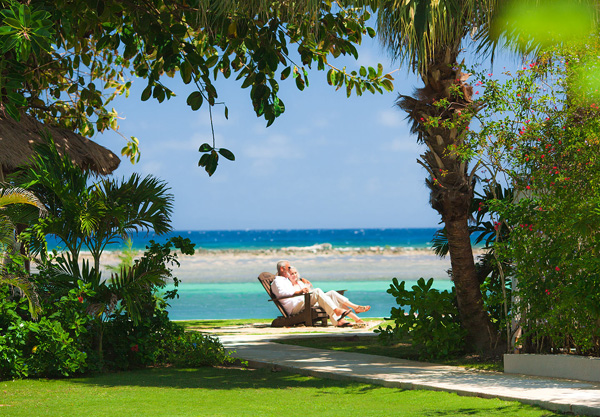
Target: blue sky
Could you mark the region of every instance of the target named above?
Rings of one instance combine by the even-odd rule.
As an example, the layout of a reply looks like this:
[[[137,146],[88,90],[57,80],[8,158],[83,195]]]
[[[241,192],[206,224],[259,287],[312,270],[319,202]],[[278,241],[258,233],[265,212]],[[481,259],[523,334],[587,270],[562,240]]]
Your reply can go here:
[[[161,104],[151,100],[142,103],[139,98],[145,84],[143,80],[134,80],[133,92],[128,99],[120,99],[113,104],[122,117],[120,133],[140,138],[141,160],[135,166],[123,158],[115,176],[129,176],[132,172],[154,175],[168,182],[175,197],[173,227],[179,230],[292,229],[307,228],[392,228],[437,227],[439,216],[428,204],[429,194],[424,182],[426,171],[415,162],[422,150],[409,130],[405,115],[393,104],[399,93],[410,94],[420,85],[418,78],[403,68],[394,74],[395,92],[347,98],[344,89],[337,91],[326,83],[326,73],[314,70],[309,73],[310,86],[301,93],[290,79],[281,83],[280,95],[286,106],[286,112],[267,129],[265,120],[255,117],[249,97],[249,89],[243,90],[233,77],[218,84],[219,101],[225,101],[229,109],[229,120],[224,119],[222,105],[213,110],[217,147],[229,148],[236,156],[235,163],[222,159],[215,174],[211,178],[197,165],[200,155],[198,148],[204,142],[211,143],[211,132],[207,107],[194,112],[184,103],[191,89],[176,78],[167,83],[179,96]],[[346,58],[334,64],[350,69],[383,63],[386,72],[399,68],[375,40],[366,39],[360,47],[358,61]],[[119,155],[126,141],[111,131],[92,138]]]

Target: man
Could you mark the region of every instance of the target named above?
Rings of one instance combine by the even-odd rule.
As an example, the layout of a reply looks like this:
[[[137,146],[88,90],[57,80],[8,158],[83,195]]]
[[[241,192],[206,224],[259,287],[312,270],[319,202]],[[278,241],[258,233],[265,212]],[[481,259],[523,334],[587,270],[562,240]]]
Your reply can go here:
[[[354,314],[350,308],[354,308],[356,312],[364,312],[369,310],[371,306],[360,306],[350,302],[347,298],[335,291],[330,291],[325,293],[319,288],[312,288],[311,282],[303,278],[300,279],[295,268],[291,267],[289,261],[284,260],[277,263],[277,276],[273,281],[271,287],[273,292],[277,297],[296,296],[280,300],[281,304],[288,314],[296,314],[305,308],[303,294],[310,293],[310,300],[311,306],[318,305],[324,309],[335,327],[349,327],[351,324],[343,318],[349,315],[354,319],[357,327],[364,327],[365,323]]]

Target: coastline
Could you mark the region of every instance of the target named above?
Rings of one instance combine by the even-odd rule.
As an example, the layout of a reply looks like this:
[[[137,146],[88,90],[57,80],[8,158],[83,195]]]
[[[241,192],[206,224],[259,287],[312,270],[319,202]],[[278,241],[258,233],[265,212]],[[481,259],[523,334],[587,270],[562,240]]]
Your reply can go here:
[[[178,260],[182,266],[173,268],[173,274],[184,283],[202,283],[255,282],[259,274],[264,271],[274,272],[277,261],[287,259],[300,270],[301,275],[313,281],[363,281],[390,280],[395,277],[401,280],[415,280],[421,277],[448,280],[447,270],[451,267],[449,257],[440,260],[429,248],[383,247],[377,246],[362,248],[335,248],[328,244],[305,247],[288,247],[284,248],[247,250],[241,249],[200,249],[192,256],[178,254]],[[101,260],[102,266],[118,266],[122,251],[105,251]],[[483,250],[475,250],[474,257],[482,254]],[[82,253],[82,259],[90,258],[89,253]],[[141,256],[143,251],[135,251],[135,257]]]

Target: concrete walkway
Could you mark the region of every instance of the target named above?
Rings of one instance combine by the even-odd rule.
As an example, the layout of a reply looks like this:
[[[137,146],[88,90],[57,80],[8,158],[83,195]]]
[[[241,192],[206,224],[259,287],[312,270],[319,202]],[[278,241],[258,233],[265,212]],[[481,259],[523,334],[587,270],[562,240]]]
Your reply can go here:
[[[397,359],[380,356],[317,349],[274,343],[276,339],[302,336],[299,334],[270,334],[221,334],[219,338],[227,349],[236,350],[234,356],[248,361],[251,367],[270,367],[302,374],[334,379],[341,379],[405,389],[421,389],[446,391],[463,395],[487,398],[497,398],[537,405],[546,409],[580,415],[600,416],[600,384],[569,380],[533,377],[467,370],[459,367],[447,366]],[[374,334],[355,330],[347,331],[348,336]],[[316,336],[312,333],[304,336]]]

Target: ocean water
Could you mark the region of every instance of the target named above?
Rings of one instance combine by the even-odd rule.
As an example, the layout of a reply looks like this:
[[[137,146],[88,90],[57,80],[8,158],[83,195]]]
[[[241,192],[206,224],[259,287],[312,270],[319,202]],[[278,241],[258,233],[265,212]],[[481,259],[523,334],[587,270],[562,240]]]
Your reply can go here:
[[[288,230],[239,230],[197,231],[177,230],[158,236],[153,232],[144,232],[136,234],[132,238],[134,249],[144,249],[151,239],[161,243],[171,236],[181,236],[189,239],[196,244],[196,249],[243,250],[254,250],[277,249],[292,247],[306,247],[323,244],[329,244],[336,248],[365,248],[377,246],[384,247],[425,248],[429,247],[436,228],[391,228],[387,229],[310,229]],[[108,246],[107,250],[120,250],[124,248],[123,244],[117,243]],[[50,240],[48,244],[52,247],[59,246],[56,242]]]
[[[179,290],[180,298],[172,301],[168,311],[172,320],[206,319],[230,319],[247,318],[271,320],[280,315],[279,310],[269,299],[261,284],[257,282],[239,283],[187,283],[180,284]],[[336,282],[326,282],[318,286],[326,292],[330,290],[346,290],[345,294],[351,301],[361,305],[368,305],[372,307],[370,311],[360,315],[364,317],[389,317],[392,307],[398,307],[393,296],[386,291],[390,288],[391,281],[356,281],[344,283]],[[434,287],[440,290],[449,290],[453,287],[450,280],[440,280],[435,283]],[[416,280],[406,280],[406,289],[416,285]]]

